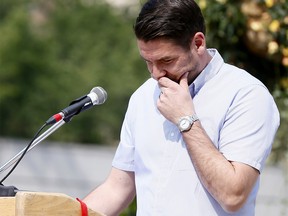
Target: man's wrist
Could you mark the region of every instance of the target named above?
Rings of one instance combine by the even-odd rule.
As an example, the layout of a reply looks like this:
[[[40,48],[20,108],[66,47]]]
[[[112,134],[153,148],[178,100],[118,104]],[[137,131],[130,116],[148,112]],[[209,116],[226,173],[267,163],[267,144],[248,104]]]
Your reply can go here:
[[[184,116],[180,118],[177,125],[180,131],[181,132],[185,132],[190,130],[195,121],[199,120],[199,119],[196,114],[195,114],[188,116]]]

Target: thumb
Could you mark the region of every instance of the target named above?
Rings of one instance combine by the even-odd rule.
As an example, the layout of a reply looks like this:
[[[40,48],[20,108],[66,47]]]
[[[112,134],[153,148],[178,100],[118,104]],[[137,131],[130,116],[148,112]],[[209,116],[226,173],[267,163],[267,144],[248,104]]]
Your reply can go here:
[[[188,76],[189,72],[187,72],[183,74],[180,79],[179,84],[179,85],[183,87],[188,88]]]

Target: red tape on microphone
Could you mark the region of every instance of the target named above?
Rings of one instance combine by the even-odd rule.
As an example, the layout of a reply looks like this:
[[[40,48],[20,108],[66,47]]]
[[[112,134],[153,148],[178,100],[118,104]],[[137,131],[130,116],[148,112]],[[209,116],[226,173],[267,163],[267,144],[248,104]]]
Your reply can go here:
[[[88,210],[87,206],[83,201],[78,198],[76,198],[77,202],[78,200],[81,206],[81,215],[84,216],[88,216]]]

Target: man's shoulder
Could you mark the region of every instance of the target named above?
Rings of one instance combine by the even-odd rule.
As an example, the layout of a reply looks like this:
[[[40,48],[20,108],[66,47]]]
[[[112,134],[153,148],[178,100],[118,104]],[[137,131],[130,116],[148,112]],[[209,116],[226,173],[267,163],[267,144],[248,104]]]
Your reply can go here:
[[[150,93],[155,91],[155,88],[156,90],[158,84],[157,81],[152,78],[147,79],[141,86],[139,86],[133,94],[132,96],[136,97],[134,96],[144,95],[148,93],[150,95],[151,95]]]
[[[257,78],[250,73],[245,70],[230,64],[226,63],[225,62],[220,73],[219,74],[221,78],[221,80],[228,82],[231,84],[233,84],[234,87],[237,87],[242,88],[247,86],[256,85],[261,86],[266,88],[264,84]]]

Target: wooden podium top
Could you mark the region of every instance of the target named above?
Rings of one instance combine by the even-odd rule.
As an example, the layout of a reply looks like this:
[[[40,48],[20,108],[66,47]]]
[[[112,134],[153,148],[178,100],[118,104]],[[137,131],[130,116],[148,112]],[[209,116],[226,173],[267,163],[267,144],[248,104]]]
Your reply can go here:
[[[38,215],[45,216],[80,216],[81,214],[81,207],[80,202],[64,194],[58,193],[29,192],[17,192],[16,197],[0,197],[0,208],[1,216],[40,216]],[[88,208],[88,216],[105,216],[102,214],[94,211]]]

